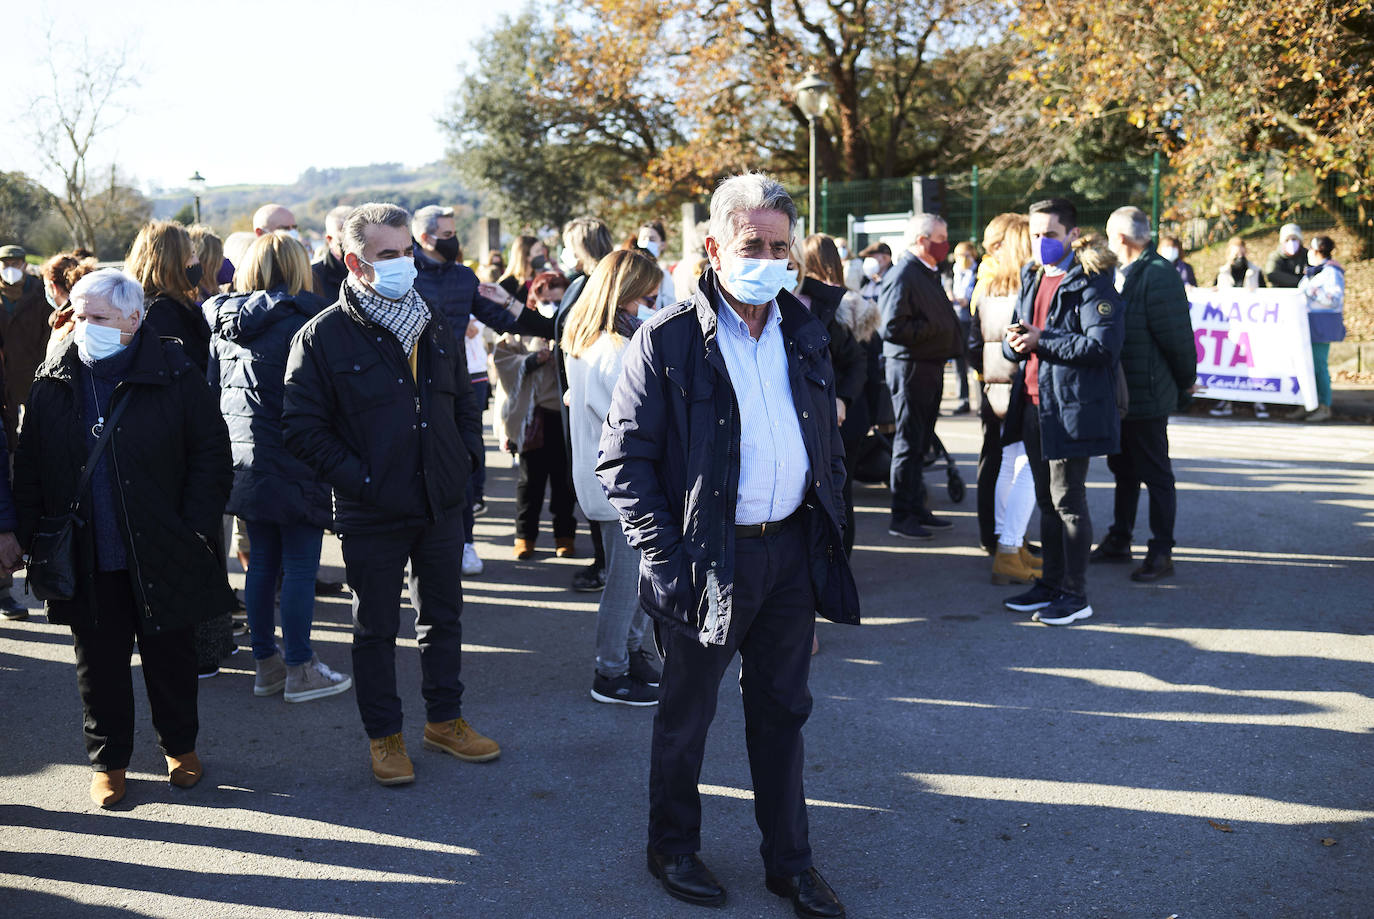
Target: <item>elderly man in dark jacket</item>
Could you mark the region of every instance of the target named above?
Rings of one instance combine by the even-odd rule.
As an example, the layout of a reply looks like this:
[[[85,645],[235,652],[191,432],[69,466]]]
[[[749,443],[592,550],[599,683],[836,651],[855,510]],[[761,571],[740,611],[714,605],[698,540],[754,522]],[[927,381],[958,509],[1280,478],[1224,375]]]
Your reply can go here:
[[[1091,457],[1119,452],[1120,436],[1117,390],[1118,363],[1124,334],[1123,305],[1114,285],[1115,256],[1081,238],[1074,204],[1058,198],[1035,203],[1028,212],[1033,258],[1023,269],[1015,324],[1009,328],[1003,349],[1007,359],[1025,361],[1023,438],[1034,480],[1041,520],[1044,572],[1028,591],[1003,601],[1010,610],[1034,613],[1037,620],[1048,625],[1064,625],[1093,615],[1086,594],[1086,570],[1092,538],[1085,483]]]
[[[137,280],[111,268],[84,276],[70,291],[77,324],[65,347],[39,368],[14,461],[20,542],[31,551],[42,518],[60,517],[75,509],[83,524],[75,529],[76,590],[70,599],[47,600],[48,621],[72,627],[88,754],[93,770],[90,797],[102,807],[118,802],[125,793],[124,774],[132,753],[135,727],[130,662],[136,640],[155,729],[172,784],[189,788],[203,773],[195,749],[198,730],[196,657],[191,628],[204,619],[227,613],[234,601],[224,573],[217,535],[233,476],[226,424],[201,372],[176,341],[161,339],[142,327],[144,296]],[[82,493],[77,489],[94,447],[108,430],[109,438]]]
[[[714,715],[719,683],[736,651],[742,658],[741,685],[766,885],[804,916],[842,917],[843,907],[812,864],[802,783],[802,728],[812,707],[807,685],[815,612],[839,622],[858,622],[858,595],[842,546],[844,468],[826,329],[783,289],[797,214],[782,185],[758,173],[728,178],[713,195],[707,250],[710,263],[691,299],[664,310],[634,336],[602,435],[598,476],[641,558],[640,601],[653,618],[665,661],[653,734],[650,772],[649,869],[671,895],[687,902],[720,906],[726,893],[699,858],[701,809],[697,785],[708,727]]]
[[[1196,377],[1197,360],[1186,290],[1173,265],[1154,250],[1148,216],[1137,207],[1122,207],[1111,214],[1106,227],[1109,246],[1124,269],[1120,285],[1126,308],[1124,341],[1121,360],[1129,391],[1128,411],[1121,424],[1121,450],[1108,456],[1108,465],[1115,477],[1114,523],[1089,560],[1129,562],[1141,483],[1148,487],[1151,536],[1144,562],[1131,576],[1135,581],[1150,582],[1173,573],[1172,551],[1176,510],[1175,481],[1168,452],[1168,414],[1186,406]]]
[[[908,247],[883,278],[879,291],[885,371],[896,418],[891,469],[891,516],[888,533],[904,539],[932,539],[931,531],[951,528],[951,522],[930,512],[923,477],[924,456],[933,434],[942,394],[944,367],[949,358],[961,355],[964,349],[958,319],[940,281],[938,267],[949,254],[947,225],[939,216],[920,213],[909,220],[905,236]]]
[[[385,786],[412,782],[415,774],[402,737],[402,705],[396,693],[395,643],[399,628],[399,583],[408,559],[427,717],[423,745],[473,763],[497,758],[500,747],[471,728],[461,714],[461,589],[459,567],[463,543],[462,511],[472,456],[482,449],[479,411],[469,381],[463,349],[443,314],[433,313],[416,292],[408,212],[392,204],[364,204],[352,211],[341,232],[349,275],[338,303],[316,316],[295,337],[287,367],[282,421],[286,447],[336,491],[336,531],[341,535],[348,580],[354,591],[353,665],[357,701],[370,745],[374,778]]]

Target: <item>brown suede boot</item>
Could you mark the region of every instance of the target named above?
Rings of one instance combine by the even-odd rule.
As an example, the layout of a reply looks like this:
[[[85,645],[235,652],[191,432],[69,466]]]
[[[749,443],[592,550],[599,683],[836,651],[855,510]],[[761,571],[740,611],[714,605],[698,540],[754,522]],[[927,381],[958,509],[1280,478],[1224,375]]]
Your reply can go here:
[[[122,800],[126,791],[126,769],[93,772],[89,792],[91,800],[97,805],[103,808],[108,808]]]
[[[466,762],[487,762],[499,757],[500,749],[497,743],[477,732],[462,718],[437,723],[427,722],[424,729],[423,745],[426,749],[448,753]]]
[[[192,751],[178,756],[165,756],[168,769],[170,783],[182,788],[190,788],[199,782],[203,775],[203,767],[196,753]]]
[[[384,737],[370,740],[371,761],[373,774],[377,782],[385,786],[389,786],[409,783],[414,781],[414,771],[412,762],[408,756],[402,734],[398,733]]]
[[[1020,556],[1024,564],[1033,571],[1036,578],[1040,577],[1043,573],[1043,559],[1032,554],[1023,540],[1023,542],[1019,548]]]
[[[991,582],[996,585],[1029,584],[1035,580],[1036,576],[1033,569],[1026,565],[1021,555],[1021,549],[1007,550],[999,546],[998,550],[993,562],[991,574]]]
[[[514,542],[513,555],[518,560],[526,560],[534,556],[534,541],[521,538],[516,538]]]
[[[556,556],[560,558],[575,558],[575,537],[555,537]]]

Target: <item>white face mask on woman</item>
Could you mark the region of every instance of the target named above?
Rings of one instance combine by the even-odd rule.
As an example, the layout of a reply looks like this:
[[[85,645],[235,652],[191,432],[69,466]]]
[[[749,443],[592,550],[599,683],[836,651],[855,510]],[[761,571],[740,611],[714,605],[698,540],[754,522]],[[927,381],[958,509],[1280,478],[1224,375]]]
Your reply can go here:
[[[1297,238],[1289,238],[1283,242],[1282,247],[1285,254],[1291,257],[1297,255],[1302,247],[1301,240]]]

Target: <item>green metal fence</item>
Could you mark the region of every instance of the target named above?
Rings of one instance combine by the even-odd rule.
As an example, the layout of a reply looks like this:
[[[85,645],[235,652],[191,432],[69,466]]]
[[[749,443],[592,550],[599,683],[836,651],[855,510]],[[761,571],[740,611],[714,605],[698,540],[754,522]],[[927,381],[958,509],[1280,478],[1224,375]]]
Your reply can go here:
[[[1153,227],[1160,228],[1161,218],[1172,213],[1167,163],[1158,156],[1135,161],[1054,167],[1044,174],[1037,170],[982,170],[927,177],[924,191],[935,191],[938,211],[948,221],[950,239],[980,239],[987,222],[999,212],[1023,213],[1033,201],[1052,196],[1069,197],[1078,207],[1080,225],[1102,229],[1113,209],[1132,204],[1151,214]],[[1313,230],[1345,225],[1374,243],[1374,223],[1367,219],[1363,227],[1355,197],[1338,198],[1332,193],[1340,179],[1328,179],[1324,190],[1313,180],[1300,178],[1284,186],[1276,183],[1271,192],[1276,205],[1265,214],[1204,217],[1180,223],[1165,220],[1165,227],[1186,237],[1188,246],[1209,244],[1256,225],[1293,220]],[[821,181],[818,193],[818,220],[807,224],[838,237],[846,234],[851,216],[911,213],[920,177],[843,182]],[[803,185],[791,189],[798,206],[806,213],[809,189]]]

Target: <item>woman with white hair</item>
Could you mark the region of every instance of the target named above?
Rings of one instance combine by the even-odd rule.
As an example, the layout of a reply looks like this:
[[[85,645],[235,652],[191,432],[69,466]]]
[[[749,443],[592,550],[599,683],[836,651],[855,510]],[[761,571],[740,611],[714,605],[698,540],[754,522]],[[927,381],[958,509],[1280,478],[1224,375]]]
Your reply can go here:
[[[42,519],[76,515],[73,561],[75,588],[67,599],[47,599],[48,620],[72,627],[87,752],[94,771],[89,792],[94,803],[106,808],[125,796],[125,771],[133,754],[134,704],[130,662],[136,640],[154,725],[170,783],[183,788],[196,784],[204,772],[197,756],[197,667],[192,628],[202,620],[227,613],[233,602],[215,542],[233,476],[226,426],[202,373],[180,344],[143,331],[144,291],[136,278],[109,268],[84,276],[71,290],[75,328],[63,349],[38,370],[14,462],[19,542],[31,552]]]

